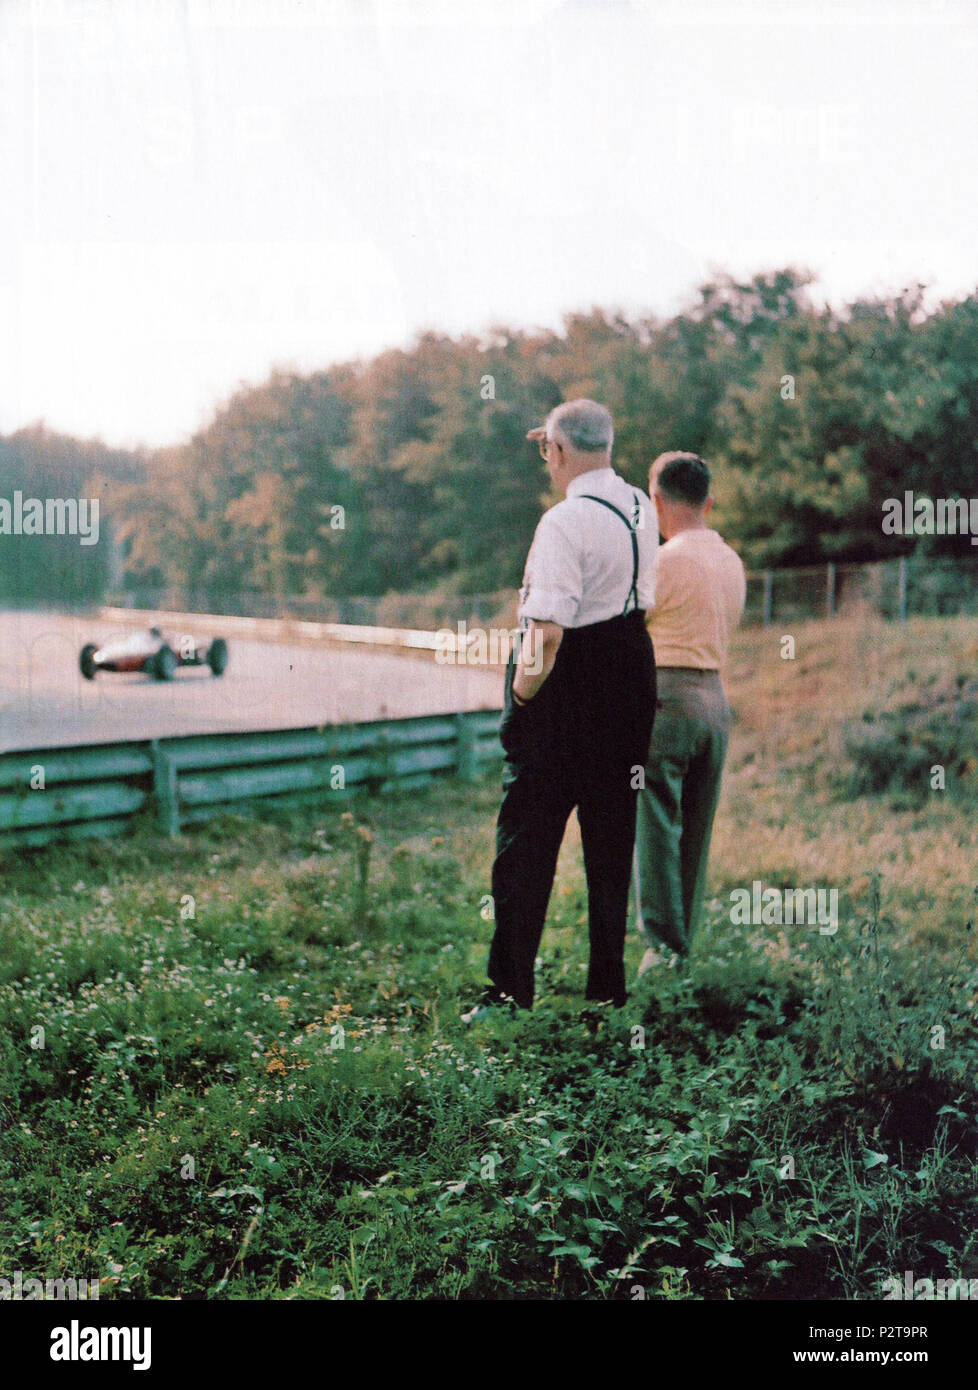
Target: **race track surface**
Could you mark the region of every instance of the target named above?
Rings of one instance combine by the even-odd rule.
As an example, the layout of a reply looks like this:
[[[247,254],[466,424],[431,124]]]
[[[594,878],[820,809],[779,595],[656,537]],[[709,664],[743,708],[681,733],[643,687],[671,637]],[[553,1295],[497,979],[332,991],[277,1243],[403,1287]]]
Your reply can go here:
[[[117,624],[46,613],[0,612],[0,751],[191,734],[297,727],[502,707],[503,675],[497,668],[441,666],[433,660],[353,646],[344,648],[265,643],[229,637],[230,660],[226,673],[218,680],[206,667],[180,669],[171,683],[158,682],[142,674],[100,673],[92,683],[81,678],[78,654],[86,642],[102,643],[126,631]],[[219,632],[194,632],[203,643]]]

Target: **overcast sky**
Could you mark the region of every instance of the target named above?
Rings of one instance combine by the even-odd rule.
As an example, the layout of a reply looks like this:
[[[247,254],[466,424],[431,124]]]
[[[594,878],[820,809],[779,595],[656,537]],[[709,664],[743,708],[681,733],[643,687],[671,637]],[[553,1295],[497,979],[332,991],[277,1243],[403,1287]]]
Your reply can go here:
[[[978,287],[978,0],[832,0],[744,3],[739,0],[478,0],[0,0],[0,432],[43,418],[50,427],[119,444],[176,442],[206,422],[241,382],[261,382],[274,364],[306,371],[409,342],[419,329],[478,333],[493,324],[559,327],[562,313],[597,305],[634,312],[674,312],[716,267],[740,274],[792,264],[811,267],[830,301],[926,281],[937,298],[964,295]]]

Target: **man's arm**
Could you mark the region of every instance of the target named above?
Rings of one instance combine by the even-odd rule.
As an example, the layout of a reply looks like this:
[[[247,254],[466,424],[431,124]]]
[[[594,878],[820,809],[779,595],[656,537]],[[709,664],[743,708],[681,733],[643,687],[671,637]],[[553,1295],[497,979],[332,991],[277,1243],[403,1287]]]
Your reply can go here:
[[[535,696],[552,671],[564,629],[555,622],[537,622],[531,619],[523,636],[512,688],[518,702],[527,702]]]
[[[659,616],[682,598],[683,584],[681,572],[682,566],[681,558],[664,546],[659,546],[655,560],[655,592],[652,607],[647,610],[647,623],[654,615]]]
[[[578,542],[564,508],[557,506],[544,514],[537,526],[527,566],[530,579],[523,612],[528,625],[523,634],[512,688],[516,704],[528,702],[535,696],[551,673],[565,627],[572,626],[579,607],[583,585]]]

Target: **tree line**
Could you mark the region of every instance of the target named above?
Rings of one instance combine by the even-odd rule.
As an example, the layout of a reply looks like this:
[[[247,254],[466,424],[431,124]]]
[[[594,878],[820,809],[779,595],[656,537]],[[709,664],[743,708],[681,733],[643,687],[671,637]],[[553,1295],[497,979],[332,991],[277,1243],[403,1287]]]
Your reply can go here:
[[[131,454],[50,434],[41,427],[0,440],[0,498],[17,485],[99,487],[117,564],[74,556],[95,586],[176,592],[192,606],[239,593],[322,597],[395,592],[478,593],[516,586],[548,486],[544,465],[524,434],[562,399],[583,394],[606,402],[616,419],[615,467],[629,480],[647,487],[648,464],[663,449],[692,449],[714,469],[717,523],[752,568],[885,558],[912,551],[975,555],[967,537],[892,536],[881,525],[885,501],[909,492],[932,497],[970,496],[978,479],[978,299],[974,295],[927,309],[922,286],[832,309],[812,302],[810,274],[789,268],[740,281],[717,275],[672,318],[630,317],[597,308],[565,318],[561,332],[495,328],[480,337],[424,333],[409,347],[303,374],[274,370],[262,385],[240,389],[204,428],[179,445]],[[27,555],[27,538],[20,538],[20,559],[0,536],[0,595],[68,582]]]

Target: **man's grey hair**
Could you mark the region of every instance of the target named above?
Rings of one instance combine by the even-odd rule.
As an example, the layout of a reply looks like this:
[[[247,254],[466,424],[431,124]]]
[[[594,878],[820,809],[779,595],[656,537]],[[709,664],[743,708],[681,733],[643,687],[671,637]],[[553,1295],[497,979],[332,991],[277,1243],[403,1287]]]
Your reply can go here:
[[[612,415],[606,407],[590,399],[582,398],[562,403],[552,410],[547,418],[548,425],[558,426],[573,448],[583,452],[601,452],[611,449],[614,436]]]

